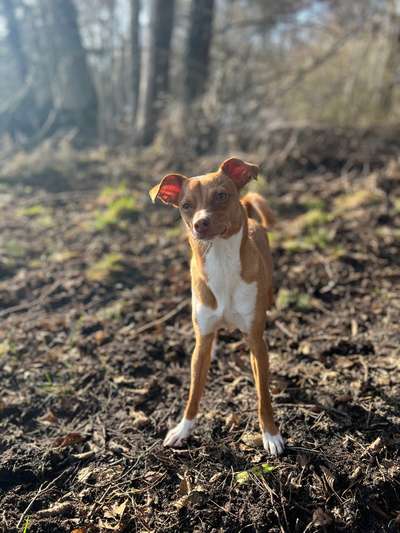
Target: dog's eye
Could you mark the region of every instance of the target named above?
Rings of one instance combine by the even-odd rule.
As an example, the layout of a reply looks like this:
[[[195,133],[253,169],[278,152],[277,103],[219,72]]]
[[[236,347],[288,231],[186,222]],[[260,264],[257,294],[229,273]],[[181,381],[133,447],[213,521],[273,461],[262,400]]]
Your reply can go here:
[[[216,198],[219,202],[226,201],[228,197],[228,194],[224,192],[220,192],[216,193]]]
[[[182,204],[181,208],[184,210],[189,210],[192,206],[193,205],[189,202],[186,202]]]

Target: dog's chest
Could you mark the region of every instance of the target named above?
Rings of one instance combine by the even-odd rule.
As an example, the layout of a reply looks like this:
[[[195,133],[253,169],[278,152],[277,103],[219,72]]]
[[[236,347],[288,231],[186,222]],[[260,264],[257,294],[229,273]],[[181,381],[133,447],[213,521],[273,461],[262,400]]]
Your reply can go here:
[[[216,298],[217,306],[216,310],[206,306],[202,302],[194,301],[194,309],[201,333],[206,334],[219,327],[237,328],[247,333],[250,329],[254,316],[257,292],[256,282],[246,283],[241,276],[240,248],[242,239],[242,229],[239,232],[228,239],[216,239],[206,255],[204,268],[208,286]]]

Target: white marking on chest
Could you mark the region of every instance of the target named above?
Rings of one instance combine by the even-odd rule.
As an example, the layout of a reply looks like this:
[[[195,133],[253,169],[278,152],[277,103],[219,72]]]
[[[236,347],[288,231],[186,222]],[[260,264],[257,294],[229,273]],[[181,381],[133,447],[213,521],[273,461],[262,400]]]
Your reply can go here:
[[[193,308],[200,331],[203,335],[210,333],[220,327],[237,328],[246,334],[250,330],[254,315],[257,293],[257,282],[247,283],[241,277],[240,247],[242,239],[243,229],[228,239],[215,238],[205,258],[205,273],[207,277],[207,284],[217,300],[217,309],[212,309],[200,302],[193,293]]]

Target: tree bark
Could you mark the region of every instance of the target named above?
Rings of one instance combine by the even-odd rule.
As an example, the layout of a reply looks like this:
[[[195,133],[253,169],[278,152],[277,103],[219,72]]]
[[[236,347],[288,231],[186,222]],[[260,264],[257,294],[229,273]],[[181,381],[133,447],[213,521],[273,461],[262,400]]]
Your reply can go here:
[[[165,105],[165,101],[169,91],[169,73],[171,42],[174,20],[175,0],[152,0],[150,18],[150,38],[148,64],[146,80],[146,87],[144,99],[144,115],[141,136],[141,140],[144,145],[149,145],[153,141],[157,131],[158,123]]]
[[[203,94],[206,90],[209,73],[210,57],[210,47],[212,38],[214,13],[214,0],[192,0],[190,15],[190,21],[186,44],[184,66],[184,99],[188,104]]]
[[[65,127],[76,127],[83,138],[96,136],[97,130],[97,96],[79,31],[76,8],[72,0],[41,0],[48,11],[51,28],[53,51],[56,67],[52,90],[54,104],[59,114],[58,125]]]
[[[139,19],[141,4],[140,0],[131,0],[130,36],[131,52],[131,61],[132,105],[132,122],[134,131],[136,126],[139,98],[141,77],[141,54],[140,31],[140,24]]]

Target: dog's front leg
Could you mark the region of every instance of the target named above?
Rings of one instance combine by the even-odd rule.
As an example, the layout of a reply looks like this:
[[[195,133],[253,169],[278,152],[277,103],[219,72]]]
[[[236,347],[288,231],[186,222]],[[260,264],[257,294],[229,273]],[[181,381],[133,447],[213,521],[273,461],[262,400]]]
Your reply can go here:
[[[248,340],[251,353],[251,364],[257,391],[258,405],[258,413],[264,448],[273,455],[277,455],[283,452],[284,446],[284,442],[274,422],[269,385],[269,361],[267,348],[263,336],[262,332],[255,335],[251,335]]]
[[[164,446],[174,447],[178,447],[182,445],[184,441],[188,438],[194,425],[194,420],[198,411],[200,402],[204,389],[207,375],[210,364],[214,333],[206,335],[202,335],[196,330],[196,343],[191,362],[191,379],[189,396],[183,417],[179,424],[170,430],[167,434],[164,440]]]

